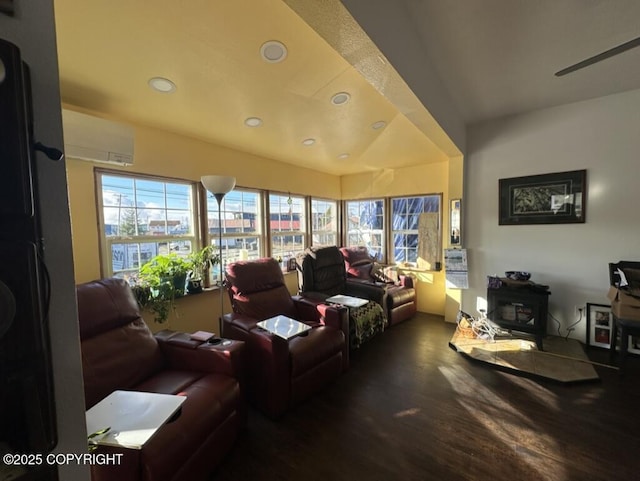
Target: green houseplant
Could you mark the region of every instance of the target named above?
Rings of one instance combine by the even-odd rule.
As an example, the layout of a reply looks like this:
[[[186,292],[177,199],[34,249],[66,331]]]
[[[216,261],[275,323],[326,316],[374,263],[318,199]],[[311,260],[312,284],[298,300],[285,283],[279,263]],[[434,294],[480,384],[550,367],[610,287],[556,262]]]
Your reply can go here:
[[[208,245],[201,249],[192,252],[187,258],[190,268],[188,280],[188,293],[197,293],[202,291],[202,288],[207,286],[209,281],[208,276],[210,267],[216,265],[219,261],[219,257],[214,250],[214,246]]]
[[[191,267],[190,261],[174,253],[163,255],[158,255],[142,266],[140,270],[140,285],[133,290],[141,307],[154,312],[155,322],[164,323],[168,318],[170,311],[175,308],[174,302],[176,298],[184,295],[187,274]]]

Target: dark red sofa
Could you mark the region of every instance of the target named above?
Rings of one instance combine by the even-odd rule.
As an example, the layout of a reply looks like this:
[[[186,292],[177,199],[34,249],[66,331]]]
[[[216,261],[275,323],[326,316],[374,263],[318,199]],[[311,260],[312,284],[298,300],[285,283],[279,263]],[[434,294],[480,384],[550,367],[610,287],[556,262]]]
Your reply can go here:
[[[166,424],[139,450],[116,447],[99,446],[102,452],[122,454],[120,465],[92,465],[92,480],[97,481],[190,481],[206,479],[233,445],[246,419],[246,410],[239,380],[242,376],[244,344],[240,342],[221,348],[190,339],[189,335],[167,331],[153,335],[141,316],[138,305],[129,286],[122,279],[105,279],[77,285],[77,295],[86,408],[90,408],[116,389],[185,395],[186,399],[177,418]]]

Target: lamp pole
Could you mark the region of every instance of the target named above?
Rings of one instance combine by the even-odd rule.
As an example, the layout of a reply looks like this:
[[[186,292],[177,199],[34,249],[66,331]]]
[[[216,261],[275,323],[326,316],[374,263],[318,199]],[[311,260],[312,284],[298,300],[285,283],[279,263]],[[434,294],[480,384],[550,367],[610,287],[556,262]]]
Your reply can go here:
[[[222,327],[222,320],[224,313],[224,296],[223,291],[224,277],[223,268],[224,270],[223,255],[223,249],[222,242],[223,238],[222,231],[223,230],[222,223],[221,206],[225,193],[217,193],[213,195],[216,199],[218,204],[219,226],[219,279],[220,303],[220,332]]]
[[[235,177],[214,175],[201,176],[201,182],[208,192],[210,192],[216,199],[218,204],[219,226],[219,253],[220,271],[219,275],[220,307],[219,331],[222,335],[222,326],[224,311],[224,298],[223,291],[224,275],[223,270],[224,264],[223,260],[222,239],[222,220],[221,205],[225,195],[235,187],[236,181]]]

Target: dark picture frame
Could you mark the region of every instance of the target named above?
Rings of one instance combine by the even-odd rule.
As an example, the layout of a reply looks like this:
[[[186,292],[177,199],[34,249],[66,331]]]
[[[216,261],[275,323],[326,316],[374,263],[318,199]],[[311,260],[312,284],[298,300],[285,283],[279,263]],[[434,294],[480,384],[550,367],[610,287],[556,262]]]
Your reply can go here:
[[[587,346],[592,346],[609,349],[611,345],[611,340],[613,329],[613,324],[614,320],[610,305],[600,304],[586,303],[586,319],[587,323],[586,336],[586,342]]]
[[[292,272],[297,270],[297,261],[295,257],[291,257],[293,258],[289,258],[287,262],[287,272]]]
[[[461,246],[461,199],[457,198],[458,199],[451,199],[450,202],[450,246]]]
[[[586,170],[570,171],[503,179],[499,179],[499,225],[557,224],[564,223],[584,223],[586,206]]]

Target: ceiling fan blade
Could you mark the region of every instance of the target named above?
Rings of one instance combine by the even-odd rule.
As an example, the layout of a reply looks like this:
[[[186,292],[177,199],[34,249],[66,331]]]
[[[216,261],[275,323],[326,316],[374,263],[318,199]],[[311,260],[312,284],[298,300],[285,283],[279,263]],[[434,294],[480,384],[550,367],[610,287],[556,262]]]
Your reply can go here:
[[[559,77],[591,65],[616,55],[633,48],[640,46],[640,37],[634,39],[612,48],[561,70],[555,73],[555,76]]]

